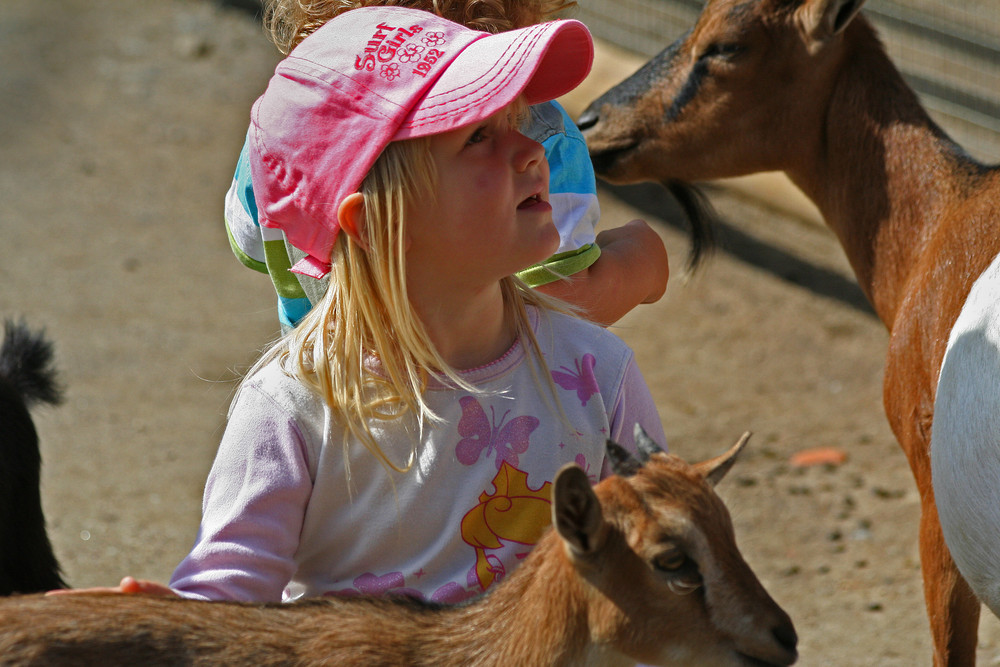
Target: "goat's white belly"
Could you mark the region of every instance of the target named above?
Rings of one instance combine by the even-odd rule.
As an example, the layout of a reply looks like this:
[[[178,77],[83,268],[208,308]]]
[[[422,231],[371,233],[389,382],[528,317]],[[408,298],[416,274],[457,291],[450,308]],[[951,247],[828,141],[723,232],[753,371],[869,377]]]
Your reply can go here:
[[[933,487],[945,540],[960,571],[977,595],[996,615],[1000,617],[1000,260],[999,256],[976,281],[950,335],[937,389],[931,447]]]

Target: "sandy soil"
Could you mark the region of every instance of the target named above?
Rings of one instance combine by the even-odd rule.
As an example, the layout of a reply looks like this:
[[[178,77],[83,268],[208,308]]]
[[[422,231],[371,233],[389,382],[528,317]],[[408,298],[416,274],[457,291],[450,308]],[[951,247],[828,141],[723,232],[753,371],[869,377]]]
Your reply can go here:
[[[56,15],[50,3],[7,0],[0,25],[0,315],[23,317],[52,336],[67,393],[65,405],[38,413],[45,463],[43,490],[53,540],[70,582],[77,586],[113,584],[123,573],[164,580],[195,538],[203,480],[214,453],[235,379],[276,331],[273,297],[267,279],[240,267],[229,251],[222,223],[222,201],[243,138],[250,104],[263,87],[278,56],[248,14],[200,0],[63,0]],[[827,231],[721,189],[709,191],[723,219],[719,250],[699,273],[686,277],[682,269],[687,246],[672,204],[653,187],[602,190],[605,219],[614,225],[636,216],[657,222],[676,269],[664,300],[635,310],[614,328],[634,349],[655,396],[673,452],[693,460],[721,452],[746,429],[756,432],[748,453],[723,486],[747,560],[798,625],[803,665],[929,666],[929,642],[916,545],[918,501],[908,467],[882,415],[880,389],[886,334],[861,297],[835,240]],[[797,451],[820,446],[841,448],[848,458],[841,466],[798,469],[788,461]],[[990,616],[981,624],[980,664],[1000,664],[1000,629]]]

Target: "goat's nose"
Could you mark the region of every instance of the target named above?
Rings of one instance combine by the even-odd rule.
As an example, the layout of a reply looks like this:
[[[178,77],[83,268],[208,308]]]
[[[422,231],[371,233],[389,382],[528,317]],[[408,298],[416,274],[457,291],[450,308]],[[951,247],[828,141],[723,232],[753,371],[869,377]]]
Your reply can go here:
[[[780,646],[788,652],[790,659],[789,665],[794,663],[797,658],[797,634],[791,622],[783,622],[773,628],[772,633],[775,639]]]
[[[581,114],[576,123],[579,129],[583,131],[596,125],[600,118],[598,111],[592,106],[590,106]]]

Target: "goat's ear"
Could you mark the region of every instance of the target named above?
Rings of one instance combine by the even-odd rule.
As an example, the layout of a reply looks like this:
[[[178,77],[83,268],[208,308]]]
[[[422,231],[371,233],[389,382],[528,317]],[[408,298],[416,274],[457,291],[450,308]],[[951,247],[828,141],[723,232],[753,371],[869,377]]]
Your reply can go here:
[[[574,464],[567,464],[558,471],[553,483],[552,522],[557,532],[569,546],[575,555],[585,556],[594,552],[599,548],[603,535],[604,523],[600,504],[584,471]]]
[[[796,12],[795,17],[809,52],[815,55],[827,43],[847,26],[860,10],[866,0],[805,0]]]
[[[693,465],[706,480],[710,485],[714,486],[726,475],[749,440],[751,436],[751,432],[745,432],[740,438],[726,453],[703,462]]]

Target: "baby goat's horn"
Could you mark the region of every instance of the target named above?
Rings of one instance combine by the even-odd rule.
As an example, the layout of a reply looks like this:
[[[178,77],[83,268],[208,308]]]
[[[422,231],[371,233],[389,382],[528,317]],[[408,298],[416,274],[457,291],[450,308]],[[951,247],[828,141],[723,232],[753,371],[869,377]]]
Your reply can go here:
[[[634,437],[634,441],[639,452],[642,456],[645,463],[652,455],[663,452],[662,448],[650,438],[641,425],[637,422],[634,427],[633,431]]]
[[[610,439],[606,441],[606,449],[610,464],[614,473],[622,477],[629,477],[634,475],[641,469],[643,464],[628,451]]]

